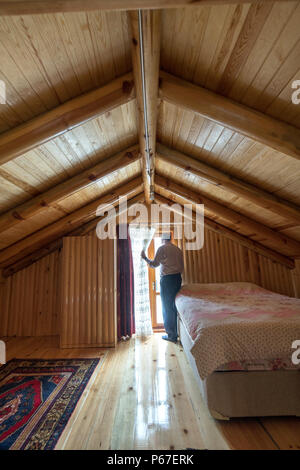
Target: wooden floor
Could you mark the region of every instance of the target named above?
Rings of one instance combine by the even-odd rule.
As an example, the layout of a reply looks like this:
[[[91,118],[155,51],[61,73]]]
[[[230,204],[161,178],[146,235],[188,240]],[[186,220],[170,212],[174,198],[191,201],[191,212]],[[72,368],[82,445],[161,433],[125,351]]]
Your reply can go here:
[[[58,349],[58,337],[28,338],[14,338],[4,339],[7,343],[7,360],[14,358],[46,358],[100,357],[104,358],[92,377],[58,443],[55,449],[205,449],[300,449],[300,419],[290,418],[241,419],[222,422],[212,419],[200,396],[192,371],[181,347],[161,340],[161,334],[156,334],[146,340],[135,339],[119,344],[116,350],[105,351],[100,349]]]

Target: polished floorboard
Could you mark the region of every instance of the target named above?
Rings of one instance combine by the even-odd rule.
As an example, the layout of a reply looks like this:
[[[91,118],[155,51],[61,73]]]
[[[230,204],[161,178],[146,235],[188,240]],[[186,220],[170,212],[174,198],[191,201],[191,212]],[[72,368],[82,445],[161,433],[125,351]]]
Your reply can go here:
[[[210,415],[201,397],[191,369],[182,347],[163,341],[159,333],[145,339],[136,338],[119,344],[115,350],[92,349],[59,349],[58,337],[20,338],[3,338],[7,345],[7,360],[14,358],[46,358],[99,357],[103,358],[92,377],[57,444],[56,449],[164,449],[275,449],[300,449],[300,418],[284,418],[234,419],[227,422],[214,420]]]

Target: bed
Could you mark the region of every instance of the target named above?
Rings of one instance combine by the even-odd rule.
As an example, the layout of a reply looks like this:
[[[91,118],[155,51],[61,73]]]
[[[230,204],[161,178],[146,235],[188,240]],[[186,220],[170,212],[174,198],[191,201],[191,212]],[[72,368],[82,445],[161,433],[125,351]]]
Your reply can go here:
[[[292,363],[292,343],[296,340],[300,340],[300,300],[274,293],[251,283],[233,283],[214,284],[190,284],[183,286],[176,298],[176,305],[178,312],[178,327],[180,340],[193,369],[202,394],[213,417],[219,419],[228,419],[232,417],[293,415],[300,416],[300,365]]]

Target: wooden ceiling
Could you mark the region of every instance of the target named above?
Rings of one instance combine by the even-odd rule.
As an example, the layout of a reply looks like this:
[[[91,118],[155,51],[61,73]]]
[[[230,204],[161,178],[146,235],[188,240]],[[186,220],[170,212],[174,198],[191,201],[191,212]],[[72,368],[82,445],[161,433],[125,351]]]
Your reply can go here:
[[[188,2],[178,0],[158,2],[153,0],[73,1],[0,1],[0,78],[6,85],[7,102],[0,105],[0,267],[11,273],[15,264],[21,269],[23,260],[47,252],[47,246],[54,248],[56,240],[94,220],[96,205],[103,201],[114,200],[118,194],[127,194],[135,202],[150,197],[153,190],[157,200],[204,202],[208,225],[233,238],[290,267],[300,255],[300,107],[291,102],[292,82],[300,79],[300,1],[199,1],[185,8]],[[148,126],[151,160],[147,160],[139,46],[137,7],[142,9]]]

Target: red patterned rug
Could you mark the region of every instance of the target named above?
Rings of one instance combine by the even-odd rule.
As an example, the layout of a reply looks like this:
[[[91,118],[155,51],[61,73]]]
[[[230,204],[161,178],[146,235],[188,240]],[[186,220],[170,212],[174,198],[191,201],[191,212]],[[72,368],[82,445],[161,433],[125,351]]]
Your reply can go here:
[[[0,449],[39,449],[54,449],[57,442],[89,380],[100,360],[101,359],[74,359],[36,360],[13,359],[0,368]]]

